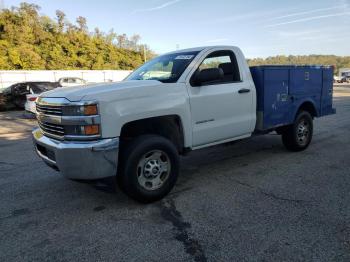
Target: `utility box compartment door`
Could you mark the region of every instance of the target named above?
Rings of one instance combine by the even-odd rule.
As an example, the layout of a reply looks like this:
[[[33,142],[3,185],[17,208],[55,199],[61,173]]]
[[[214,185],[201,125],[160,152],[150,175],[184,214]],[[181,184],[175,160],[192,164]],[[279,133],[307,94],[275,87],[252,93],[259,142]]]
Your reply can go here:
[[[288,120],[289,107],[290,103],[289,98],[289,69],[278,69],[272,68],[270,69],[265,69],[264,76],[264,128],[267,129],[286,123]]]
[[[327,69],[323,69],[323,83],[322,88],[321,105],[321,109],[320,116],[331,114],[335,113],[335,111],[332,107],[333,91],[333,69],[331,68],[325,68]]]
[[[292,95],[313,97],[314,96],[320,98],[321,91],[322,85],[322,69],[310,68],[296,68],[291,70],[290,71],[290,94]]]

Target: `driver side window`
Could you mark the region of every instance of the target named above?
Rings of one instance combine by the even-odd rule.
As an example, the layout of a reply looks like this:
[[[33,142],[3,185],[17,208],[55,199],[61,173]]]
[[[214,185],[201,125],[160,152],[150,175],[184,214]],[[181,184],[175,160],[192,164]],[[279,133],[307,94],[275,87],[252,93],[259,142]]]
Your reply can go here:
[[[211,68],[220,68],[219,65],[224,64],[231,63],[230,57],[229,55],[225,55],[223,56],[215,56],[213,57],[209,56],[205,58],[199,67],[199,71],[200,70]]]
[[[205,69],[218,69],[223,76],[219,79],[214,81],[208,82],[202,82],[201,85],[218,84],[228,83],[233,82],[237,82],[241,81],[241,79],[238,65],[235,54],[231,51],[227,50],[221,51],[216,51],[208,55],[202,62],[192,77],[192,78],[199,74],[202,70],[209,71]]]

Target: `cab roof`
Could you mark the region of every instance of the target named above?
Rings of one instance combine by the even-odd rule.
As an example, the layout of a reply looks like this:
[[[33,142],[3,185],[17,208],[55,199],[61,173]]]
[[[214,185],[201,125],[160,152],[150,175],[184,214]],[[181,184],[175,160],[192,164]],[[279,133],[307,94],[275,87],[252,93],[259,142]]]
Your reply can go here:
[[[220,45],[216,46],[207,46],[197,47],[185,49],[177,50],[166,53],[165,54],[179,53],[188,52],[200,52],[207,49],[207,50],[215,48],[221,48],[223,49],[232,48],[236,49],[238,47],[234,46],[223,46]]]

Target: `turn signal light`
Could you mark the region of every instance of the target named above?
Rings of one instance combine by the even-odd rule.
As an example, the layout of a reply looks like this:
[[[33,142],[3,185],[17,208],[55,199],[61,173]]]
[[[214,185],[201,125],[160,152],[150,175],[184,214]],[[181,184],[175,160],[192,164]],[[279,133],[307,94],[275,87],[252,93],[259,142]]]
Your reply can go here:
[[[84,106],[84,115],[96,115],[98,114],[97,105],[88,105]]]
[[[84,131],[85,135],[98,135],[99,133],[99,125],[87,125],[85,126],[84,127]]]

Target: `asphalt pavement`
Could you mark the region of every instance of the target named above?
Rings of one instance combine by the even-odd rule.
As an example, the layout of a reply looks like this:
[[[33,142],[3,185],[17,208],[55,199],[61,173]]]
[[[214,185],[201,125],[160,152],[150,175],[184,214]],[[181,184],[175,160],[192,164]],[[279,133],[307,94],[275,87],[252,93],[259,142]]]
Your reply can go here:
[[[0,113],[0,261],[350,261],[350,88],[336,87],[334,97],[337,114],[314,120],[314,139],[307,151],[292,153],[285,150],[278,135],[274,134],[259,136],[234,144],[217,146],[192,152],[181,160],[182,167],[178,182],[171,194],[161,201],[147,205],[136,203],[114,187],[114,179],[83,183],[68,180],[44,164],[34,152],[29,131],[36,125],[35,121],[18,111]]]

